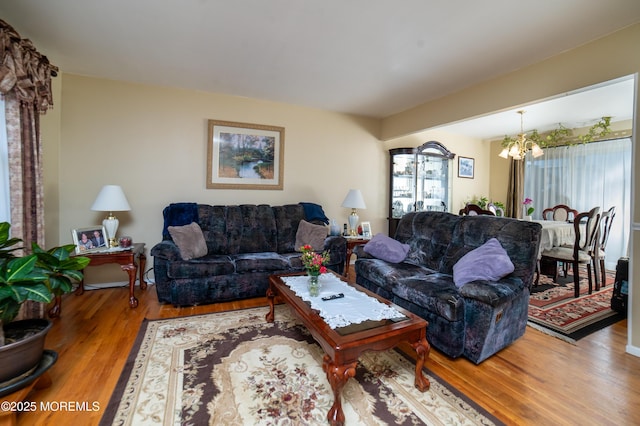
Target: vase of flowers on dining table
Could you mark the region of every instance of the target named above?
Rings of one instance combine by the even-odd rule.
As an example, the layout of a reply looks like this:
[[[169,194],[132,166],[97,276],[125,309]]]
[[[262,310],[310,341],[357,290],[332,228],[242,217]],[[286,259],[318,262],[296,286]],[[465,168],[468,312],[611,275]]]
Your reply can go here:
[[[329,252],[327,251],[320,253],[315,252],[310,245],[304,245],[299,249],[302,253],[301,260],[304,267],[309,278],[308,289],[311,297],[318,297],[320,288],[319,279],[320,275],[327,272],[326,264],[329,259]]]
[[[532,221],[532,217],[534,210],[533,205],[532,207],[533,200],[527,197],[523,202],[524,214],[524,218],[525,220]]]

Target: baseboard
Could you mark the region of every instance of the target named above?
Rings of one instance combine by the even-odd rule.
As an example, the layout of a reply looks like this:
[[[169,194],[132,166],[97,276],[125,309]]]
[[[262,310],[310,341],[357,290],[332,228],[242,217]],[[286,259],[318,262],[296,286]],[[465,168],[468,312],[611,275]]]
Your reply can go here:
[[[119,281],[117,282],[110,282],[98,283],[86,284],[85,282],[84,289],[87,290],[96,290],[108,288],[129,287],[129,281]],[[146,280],[147,284],[151,285],[155,283],[151,280]],[[135,286],[139,288],[139,280],[136,280]]]
[[[626,352],[634,356],[639,357],[640,357],[640,348],[635,346],[629,345],[627,345],[626,348]]]

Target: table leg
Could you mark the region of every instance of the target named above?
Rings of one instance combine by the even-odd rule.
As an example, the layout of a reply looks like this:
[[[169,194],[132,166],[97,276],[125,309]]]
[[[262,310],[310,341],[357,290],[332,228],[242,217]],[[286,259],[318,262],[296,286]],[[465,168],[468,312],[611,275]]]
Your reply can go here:
[[[138,301],[134,294],[135,282],[136,278],[137,268],[135,264],[128,264],[126,265],[121,265],[121,269],[127,272],[129,276],[129,289],[130,291],[129,304],[131,308],[136,308],[138,305]]]
[[[427,391],[430,387],[430,383],[428,379],[424,376],[423,371],[424,364],[429,354],[430,350],[430,346],[426,339],[427,338],[421,338],[416,342],[412,344],[413,347],[416,352],[417,356],[415,374],[415,379],[414,384],[416,388],[423,392]]]
[[[327,419],[332,426],[336,425],[340,426],[344,425],[345,418],[341,402],[341,391],[348,379],[355,376],[356,372],[356,367],[357,361],[344,365],[336,365],[332,360],[330,356],[325,354],[323,360],[323,369],[326,373],[327,377],[332,389],[334,396],[334,402],[327,415]]]
[[[146,265],[146,257],[144,253],[144,252],[139,255],[139,277],[140,287],[143,291],[147,288],[147,284],[145,280],[144,279],[144,273]]]
[[[343,275],[346,278],[349,274],[350,260],[353,253],[353,248],[348,244],[347,243],[346,257],[344,270]]]
[[[270,285],[267,290],[266,295],[267,299],[268,298],[270,309],[266,316],[266,321],[270,323],[274,323],[274,299],[275,295]]]
[[[50,318],[57,318],[60,316],[61,310],[61,296],[55,296],[54,300],[54,304],[52,308],[48,311],[48,314]]]

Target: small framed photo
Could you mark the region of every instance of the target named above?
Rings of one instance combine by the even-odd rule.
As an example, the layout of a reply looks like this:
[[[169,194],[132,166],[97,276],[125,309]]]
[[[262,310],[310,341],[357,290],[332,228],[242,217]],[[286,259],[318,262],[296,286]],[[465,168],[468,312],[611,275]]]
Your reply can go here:
[[[458,177],[464,178],[468,178],[473,179],[474,177],[474,159],[466,157],[459,157],[458,164]]]
[[[370,222],[366,221],[368,222],[363,222],[361,223],[363,238],[367,239],[372,237],[372,232]]]
[[[107,250],[108,246],[106,235],[107,235],[104,226],[97,226],[73,229],[72,234],[73,241],[76,247],[75,253],[79,254]]]

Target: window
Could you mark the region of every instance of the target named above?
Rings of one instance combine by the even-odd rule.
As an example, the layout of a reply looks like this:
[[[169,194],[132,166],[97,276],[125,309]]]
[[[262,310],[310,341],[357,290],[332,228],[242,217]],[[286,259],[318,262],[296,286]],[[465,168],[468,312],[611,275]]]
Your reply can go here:
[[[618,258],[627,255],[628,238],[630,234],[631,154],[631,139],[625,138],[600,142],[544,149],[544,156],[534,159],[528,154],[525,164],[524,196],[534,200],[534,206],[537,218],[541,218],[542,209],[559,204],[565,204],[581,212],[587,211],[598,205],[603,212],[616,205],[616,214],[607,246],[606,269],[614,269]]]

